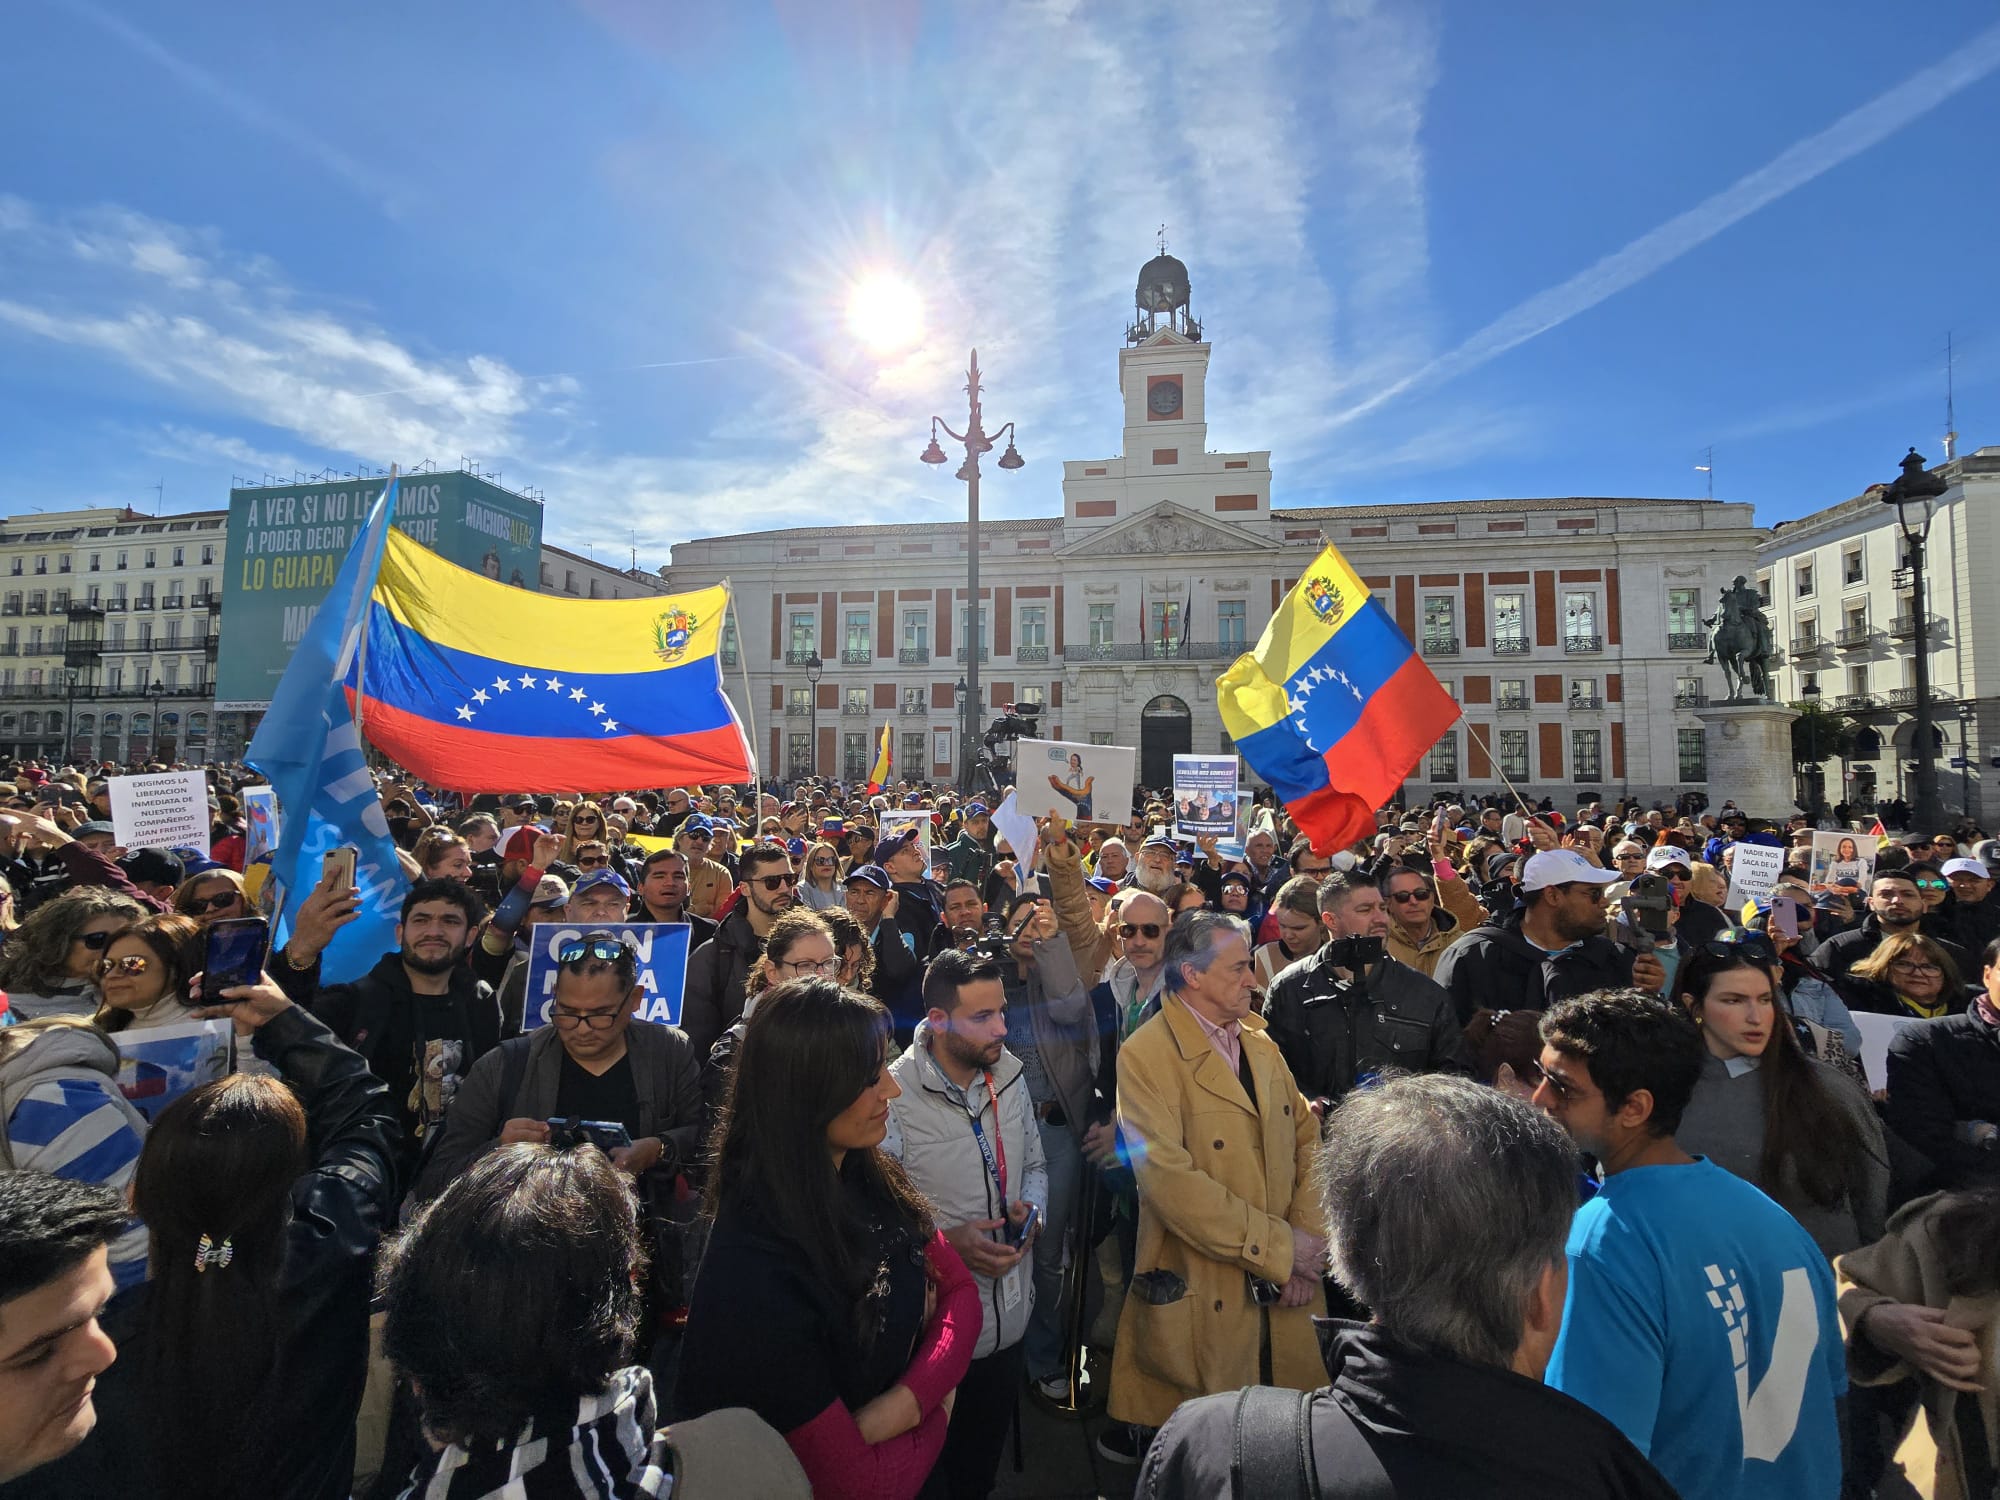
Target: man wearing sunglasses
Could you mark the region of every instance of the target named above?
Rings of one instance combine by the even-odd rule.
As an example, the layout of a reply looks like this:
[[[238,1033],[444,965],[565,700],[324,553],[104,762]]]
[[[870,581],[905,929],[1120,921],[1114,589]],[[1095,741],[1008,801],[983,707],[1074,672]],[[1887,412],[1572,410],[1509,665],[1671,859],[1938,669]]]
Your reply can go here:
[[[1975,972],[1972,958],[1951,936],[1942,917],[1926,915],[1919,878],[1943,880],[1942,875],[1921,877],[1907,870],[1876,872],[1867,899],[1868,912],[1858,927],[1826,937],[1808,956],[1813,965],[1833,977],[1845,975],[1854,965],[1872,953],[1886,936],[1918,931],[1943,946],[1962,976]]]
[[[687,907],[697,915],[712,919],[735,883],[727,866],[712,856],[717,840],[717,823],[697,814],[683,824],[675,840],[675,849],[683,855],[687,866]]]
[[[435,1196],[484,1153],[500,1145],[549,1143],[551,1119],[600,1121],[622,1125],[633,1143],[610,1152],[612,1163],[641,1180],[657,1168],[667,1177],[695,1157],[700,1125],[699,1067],[688,1037],[675,1027],[636,1018],[644,996],[633,951],[611,930],[598,927],[560,947],[550,1024],[507,1042],[481,1058],[464,1079],[447,1118],[444,1137],[412,1192],[418,1202]]]
[[[1606,936],[1605,888],[1620,877],[1572,850],[1552,849],[1533,853],[1520,868],[1521,905],[1473,929],[1445,950],[1434,978],[1451,993],[1456,1018],[1462,1027],[1477,1010],[1545,1009],[1557,999],[1603,988],[1630,985],[1658,992],[1666,982],[1665,970],[1656,957],[1621,946]]]
[[[742,1015],[749,969],[760,959],[772,923],[795,903],[798,878],[783,847],[768,844],[755,844],[746,849],[741,861],[740,898],[720,922],[715,934],[692,952],[687,972],[681,1026],[694,1046],[696,1058],[706,1058],[717,1037]]]

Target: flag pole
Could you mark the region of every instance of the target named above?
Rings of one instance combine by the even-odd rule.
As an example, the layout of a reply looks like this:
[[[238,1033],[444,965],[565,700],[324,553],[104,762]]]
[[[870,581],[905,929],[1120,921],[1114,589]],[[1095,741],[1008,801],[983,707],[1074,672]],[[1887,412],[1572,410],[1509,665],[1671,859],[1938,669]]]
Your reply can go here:
[[[1524,797],[1505,775],[1496,756],[1492,750],[1490,738],[1480,741],[1477,736],[1477,728],[1461,711],[1460,720],[1485,751],[1496,776],[1515,798],[1524,816],[1532,817],[1537,815],[1526,802]]]
[[[356,666],[356,691],[353,716],[356,735],[365,760],[367,752],[363,733],[365,708],[365,677],[369,640],[368,615],[373,606],[372,584],[369,595],[364,602],[361,614],[361,627]],[[392,463],[389,470],[389,481],[385,489],[395,487],[399,465]],[[393,515],[389,519],[393,525]]]
[[[749,759],[753,791],[761,789],[761,776],[759,770],[759,753],[753,695],[747,671],[747,654],[744,648],[740,619],[735,607],[733,586],[729,577],[720,581],[726,592],[726,609],[730,620],[736,627],[736,638],[738,642],[739,667],[745,692],[744,712],[749,722]]]

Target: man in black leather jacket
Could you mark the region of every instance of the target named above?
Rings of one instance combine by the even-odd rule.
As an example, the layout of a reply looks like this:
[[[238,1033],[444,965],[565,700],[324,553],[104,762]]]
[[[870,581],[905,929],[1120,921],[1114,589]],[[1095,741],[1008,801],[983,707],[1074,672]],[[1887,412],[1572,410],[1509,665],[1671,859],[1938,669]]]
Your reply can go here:
[[[1340,963],[1340,939],[1373,940],[1378,950],[1391,921],[1379,888],[1362,873],[1333,871],[1322,881],[1317,895],[1321,921],[1333,942],[1285,970],[1273,985],[1263,1010],[1267,1026],[1306,1098],[1337,1101],[1370,1076],[1393,1070],[1418,1073],[1459,1070],[1460,1029],[1445,989],[1419,972],[1383,955],[1358,972]]]

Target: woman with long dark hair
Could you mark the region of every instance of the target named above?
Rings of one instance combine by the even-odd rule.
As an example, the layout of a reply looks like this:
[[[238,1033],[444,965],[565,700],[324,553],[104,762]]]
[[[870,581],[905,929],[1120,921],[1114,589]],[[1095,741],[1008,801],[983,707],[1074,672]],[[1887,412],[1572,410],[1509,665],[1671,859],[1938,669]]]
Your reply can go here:
[[[1694,954],[1676,978],[1675,988],[1700,1028],[1707,1048],[1702,1073],[1675,1135],[1681,1146],[1754,1183],[1799,1219],[1829,1259],[1878,1238],[1885,1222],[1889,1167],[1883,1129],[1861,1087],[1840,1070],[1805,1055],[1773,977],[1775,957],[1761,935],[1737,933]]]
[[[689,1416],[733,1405],[750,1408],[785,1436],[821,1500],[908,1500],[920,1491],[943,1444],[952,1393],[965,1373],[982,1323],[976,1286],[897,1163],[880,1151],[897,1085],[886,1069],[891,1021],[881,1002],[824,978],[788,979],[762,995],[747,1023],[724,1110],[715,1130],[706,1201],[715,1223],[694,1288],[679,1377],[678,1407]]]
[[[99,1005],[98,966],[113,935],[150,914],[144,906],[132,898],[104,887],[86,886],[66,891],[36,908],[0,950],[0,989],[8,994],[11,1013],[19,1020],[53,1015],[93,1016]]]

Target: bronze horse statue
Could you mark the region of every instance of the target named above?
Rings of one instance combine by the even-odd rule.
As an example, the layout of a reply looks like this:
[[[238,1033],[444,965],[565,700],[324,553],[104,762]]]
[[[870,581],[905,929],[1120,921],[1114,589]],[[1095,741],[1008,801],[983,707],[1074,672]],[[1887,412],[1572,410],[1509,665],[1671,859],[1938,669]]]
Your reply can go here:
[[[1757,594],[1747,586],[1746,578],[1738,576],[1733,587],[1722,592],[1717,615],[1703,622],[1714,627],[1707,661],[1721,667],[1728,690],[1727,702],[1742,701],[1746,687],[1751,699],[1766,699],[1769,691],[1768,665],[1773,653],[1769,627],[1758,605]]]

